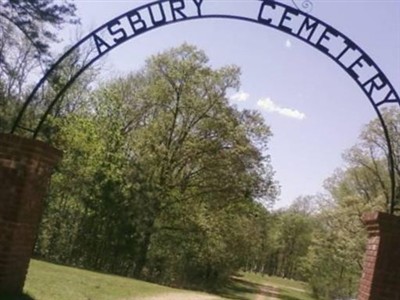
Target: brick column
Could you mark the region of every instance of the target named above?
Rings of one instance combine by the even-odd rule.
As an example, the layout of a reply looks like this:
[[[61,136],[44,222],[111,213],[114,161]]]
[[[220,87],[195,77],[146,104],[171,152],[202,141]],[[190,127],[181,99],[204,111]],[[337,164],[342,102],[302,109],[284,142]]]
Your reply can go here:
[[[41,218],[44,197],[54,165],[61,159],[61,152],[40,141],[18,137],[14,135],[0,134],[0,296],[7,294],[15,295],[22,293],[24,283],[30,259],[36,239],[38,226]]]
[[[359,287],[358,300],[400,300],[400,217],[395,216],[384,213],[375,212],[363,215],[363,220],[368,232],[368,239],[366,251],[364,258],[363,268],[363,272]]]

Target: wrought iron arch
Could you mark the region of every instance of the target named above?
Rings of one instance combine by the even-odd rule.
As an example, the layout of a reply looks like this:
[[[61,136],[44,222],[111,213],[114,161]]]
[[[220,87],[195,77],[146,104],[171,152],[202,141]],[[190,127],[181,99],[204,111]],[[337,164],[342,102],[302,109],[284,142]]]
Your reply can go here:
[[[393,150],[388,129],[383,116],[383,108],[391,104],[400,105],[400,99],[392,84],[381,70],[365,52],[346,36],[329,25],[299,8],[293,0],[295,8],[273,0],[255,0],[247,2],[252,13],[232,11],[214,13],[211,1],[203,0],[159,0],[135,8],[109,21],[87,35],[61,56],[48,70],[33,89],[23,105],[13,125],[11,133],[15,133],[18,128],[32,132],[32,138],[36,138],[49,114],[65,93],[79,76],[99,59],[113,49],[127,41],[147,32],[165,25],[197,19],[230,19],[244,21],[258,24],[276,29],[301,40],[328,56],[340,66],[357,84],[368,98],[382,125],[388,148],[391,185],[391,202],[388,209],[392,214],[395,209],[396,183]],[[59,91],[38,120],[35,128],[27,128],[21,124],[27,108],[38,96],[39,89],[45,86],[47,80],[56,73],[58,67],[77,51],[86,46],[96,49],[89,56],[87,61],[66,83]]]

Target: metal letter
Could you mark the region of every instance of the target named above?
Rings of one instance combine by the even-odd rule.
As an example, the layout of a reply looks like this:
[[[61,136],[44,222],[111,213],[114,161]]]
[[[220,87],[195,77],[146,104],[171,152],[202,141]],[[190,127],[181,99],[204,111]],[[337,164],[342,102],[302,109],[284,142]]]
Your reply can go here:
[[[284,13],[280,23],[279,24],[279,28],[283,30],[284,32],[293,33],[294,33],[294,29],[285,25],[285,20],[291,21],[294,19],[291,17],[295,16],[299,16],[299,12],[295,10],[289,9],[287,9]]]
[[[141,16],[137,11],[133,11],[128,14],[127,17],[129,21],[133,31],[135,34],[146,30],[147,28],[146,23],[142,20]],[[136,24],[137,25],[141,25],[141,27],[137,28]],[[137,18],[135,19],[137,20],[133,20],[133,17]]]
[[[99,53],[100,54],[101,54],[108,51],[111,47],[101,38],[99,37],[95,34],[93,34],[94,41],[96,45],[97,49]],[[101,48],[102,46],[107,48],[106,50],[102,51]]]
[[[258,21],[263,24],[270,25],[277,27],[278,27],[281,22],[283,15],[285,10],[280,5],[278,9],[276,4],[269,1],[264,1],[261,6],[258,17]],[[267,10],[266,17],[264,13],[265,11],[267,7]]]
[[[315,20],[310,18],[306,18],[301,26],[299,31],[298,36],[306,40],[308,40],[311,38],[315,31],[318,25],[318,22]],[[303,31],[306,35],[307,34],[309,35],[307,36],[306,37],[302,36]],[[313,23],[310,23],[310,21],[313,21]],[[302,29],[306,28],[305,29],[305,30]]]
[[[201,6],[203,2],[203,0],[193,0],[197,8],[198,16],[199,16],[203,15],[201,13]]]
[[[118,20],[116,20],[114,21],[109,23],[109,25],[107,26],[109,33],[113,36],[119,34],[119,37],[117,37],[113,38],[114,42],[118,43],[124,41],[127,37],[127,35],[123,27],[118,28],[121,24],[122,23]],[[112,28],[114,27],[117,26],[117,28],[116,29]]]
[[[163,8],[162,3],[158,3],[149,7],[149,12],[152,23],[156,26],[159,26],[165,23],[166,23],[166,16]],[[151,9],[155,6],[158,6],[161,16],[161,20],[156,20],[155,15],[154,17],[153,9]]]
[[[183,0],[171,0],[170,2],[171,10],[174,21],[179,20],[176,16],[176,12],[177,13],[182,17],[179,19],[185,19],[188,17],[181,11],[185,8],[185,4]],[[175,6],[175,4],[178,4],[178,6]]]

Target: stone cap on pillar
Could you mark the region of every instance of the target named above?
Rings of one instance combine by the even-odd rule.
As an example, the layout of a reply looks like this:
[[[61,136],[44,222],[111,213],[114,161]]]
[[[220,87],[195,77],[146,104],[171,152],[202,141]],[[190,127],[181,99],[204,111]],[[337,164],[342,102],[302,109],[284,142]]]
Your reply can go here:
[[[363,222],[366,227],[369,236],[375,236],[385,234],[391,234],[395,235],[400,233],[398,229],[400,226],[400,217],[386,213],[382,212],[371,212],[363,214],[362,219]]]
[[[39,161],[51,167],[55,165],[62,157],[62,151],[59,150],[42,141],[30,139],[10,134],[0,133],[0,159],[12,161],[17,162],[20,164],[28,164],[32,162],[32,160]]]

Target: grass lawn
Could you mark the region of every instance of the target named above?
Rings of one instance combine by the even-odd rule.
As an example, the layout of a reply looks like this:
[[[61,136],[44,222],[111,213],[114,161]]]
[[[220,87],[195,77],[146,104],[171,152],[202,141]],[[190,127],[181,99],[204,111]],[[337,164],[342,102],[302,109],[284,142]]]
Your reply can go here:
[[[279,292],[279,296],[276,298],[287,300],[316,300],[312,296],[306,283],[297,281],[280,278],[278,277],[262,276],[258,274],[248,273],[242,273],[242,278],[247,281],[270,286],[277,288]]]
[[[35,260],[31,260],[24,291],[27,296],[26,299],[45,300],[104,300],[119,299],[117,300],[127,299],[131,300],[135,299],[139,299],[160,294],[188,293],[188,296],[194,292],[170,288],[133,279],[99,273],[57,265]]]
[[[229,284],[222,288],[214,295],[198,292],[176,289],[132,279],[63,266],[35,260],[31,260],[30,266],[24,290],[25,297],[17,299],[30,300],[138,300],[159,300],[163,299],[170,300],[220,300],[224,299],[247,300],[267,300],[273,297],[284,300],[314,300],[307,291],[307,284],[279,278],[246,273],[240,274],[232,279]]]

